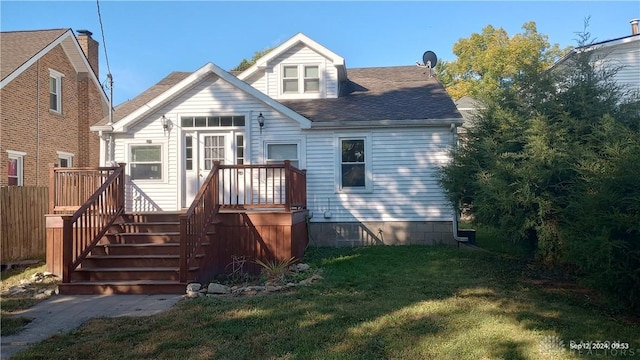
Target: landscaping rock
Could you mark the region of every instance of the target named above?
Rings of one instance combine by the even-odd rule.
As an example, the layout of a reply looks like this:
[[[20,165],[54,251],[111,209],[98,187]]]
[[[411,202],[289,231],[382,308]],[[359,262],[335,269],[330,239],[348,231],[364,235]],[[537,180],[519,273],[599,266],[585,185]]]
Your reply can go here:
[[[231,292],[231,291],[230,287],[221,284],[215,283],[210,283],[208,287],[207,292],[209,294],[227,294]]]
[[[201,284],[197,283],[189,283],[186,288],[186,297],[189,298],[195,298],[199,296],[200,296],[199,290],[201,289]]]
[[[296,272],[302,272],[307,271],[310,267],[308,264],[300,263],[292,266],[292,270]]]

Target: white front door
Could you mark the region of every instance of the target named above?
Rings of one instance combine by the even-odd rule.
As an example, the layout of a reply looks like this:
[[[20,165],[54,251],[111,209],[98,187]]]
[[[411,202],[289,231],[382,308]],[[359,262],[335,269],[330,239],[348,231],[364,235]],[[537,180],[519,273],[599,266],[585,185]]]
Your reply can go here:
[[[223,165],[232,165],[243,162],[242,154],[236,154],[236,148],[239,152],[244,150],[244,136],[240,134],[236,134],[234,138],[234,132],[224,133],[215,132],[217,133],[195,133],[186,135],[184,148],[185,154],[185,197],[184,207],[189,207],[194,198],[213,167],[214,161],[218,161]],[[231,181],[227,180],[223,182],[224,186],[224,193],[235,198],[241,198],[245,189],[237,185],[237,174],[232,174]],[[220,172],[221,177],[226,175]],[[230,174],[226,174],[228,178]]]

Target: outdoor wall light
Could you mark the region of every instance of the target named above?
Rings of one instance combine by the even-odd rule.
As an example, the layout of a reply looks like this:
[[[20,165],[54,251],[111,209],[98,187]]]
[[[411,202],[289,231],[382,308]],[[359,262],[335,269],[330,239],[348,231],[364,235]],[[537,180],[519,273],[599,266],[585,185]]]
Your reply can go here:
[[[171,120],[167,118],[163,115],[161,119],[161,122],[163,130],[165,135],[171,130],[173,124]]]
[[[263,126],[264,128],[264,123],[265,119],[262,113],[259,113],[258,117],[257,118],[259,124],[260,130],[260,134],[262,134]]]

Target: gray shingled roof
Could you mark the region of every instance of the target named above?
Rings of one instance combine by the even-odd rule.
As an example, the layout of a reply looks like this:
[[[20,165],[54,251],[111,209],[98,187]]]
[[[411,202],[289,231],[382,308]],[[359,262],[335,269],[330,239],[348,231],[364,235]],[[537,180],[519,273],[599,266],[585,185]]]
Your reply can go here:
[[[113,122],[115,123],[133,112],[169,89],[193,73],[191,72],[182,72],[174,71],[154,85],[133,99],[120,104],[114,108],[113,117]],[[94,125],[104,125],[108,123],[109,119],[110,118],[106,117]]]
[[[0,32],[0,78],[4,79],[16,70],[34,56],[70,29],[51,29],[47,30],[19,31]]]
[[[283,100],[279,102],[314,122],[388,120],[420,120],[461,119],[462,115],[458,112],[454,103],[441,84],[434,76],[430,78],[425,69],[413,66],[395,67],[354,68],[347,71],[349,81],[342,85],[342,92],[339,98],[331,99]],[[174,72],[135,98],[120,105],[114,110],[114,122],[120,120],[190,75],[190,72]],[[107,123],[107,117],[95,125],[103,125]]]
[[[294,111],[314,122],[349,121],[387,120],[415,120],[428,119],[432,120],[462,118],[453,101],[439,81],[434,76],[430,78],[426,69],[415,66],[397,66],[348,69],[347,74],[349,81],[344,85],[341,96],[336,99],[284,100],[280,102]]]

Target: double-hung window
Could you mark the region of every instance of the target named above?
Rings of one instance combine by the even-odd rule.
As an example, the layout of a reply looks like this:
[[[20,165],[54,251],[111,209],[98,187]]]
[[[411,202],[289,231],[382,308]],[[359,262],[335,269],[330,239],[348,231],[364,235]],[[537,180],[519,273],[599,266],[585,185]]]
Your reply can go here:
[[[73,165],[73,154],[65,152],[57,151],[58,157],[58,166],[61,167],[72,167]]]
[[[369,191],[372,187],[372,179],[370,167],[371,156],[370,151],[370,142],[367,136],[361,137],[339,137],[338,144],[340,150],[339,157],[339,191]]]
[[[7,174],[8,186],[23,186],[23,181],[24,157],[27,153],[22,152],[7,150],[8,158],[7,166],[8,170]]]
[[[49,100],[50,110],[57,113],[62,113],[62,84],[63,74],[55,70],[49,69],[50,76],[49,79]]]
[[[162,145],[150,144],[138,145],[133,143],[130,147],[130,175],[132,180],[161,180],[163,177],[162,152]]]
[[[318,65],[283,65],[282,70],[282,94],[316,94],[320,93],[320,69]]]
[[[289,160],[294,167],[299,168],[300,164],[298,152],[298,145],[295,143],[266,143],[267,155],[267,164],[282,164],[285,160]]]

